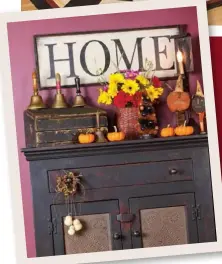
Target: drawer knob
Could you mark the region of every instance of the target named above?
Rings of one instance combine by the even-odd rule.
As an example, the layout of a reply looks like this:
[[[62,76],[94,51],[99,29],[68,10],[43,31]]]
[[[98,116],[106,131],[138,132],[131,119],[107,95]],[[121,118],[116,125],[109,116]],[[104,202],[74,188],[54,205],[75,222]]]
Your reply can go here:
[[[135,230],[136,231],[132,231],[134,232],[132,233],[134,237],[140,237],[141,233],[140,235],[140,232]]]
[[[174,175],[172,174],[177,174],[177,170],[175,169],[170,169],[169,173],[170,171],[170,174]]]
[[[114,240],[119,240],[121,238],[121,234],[117,233],[114,233],[113,236]]]

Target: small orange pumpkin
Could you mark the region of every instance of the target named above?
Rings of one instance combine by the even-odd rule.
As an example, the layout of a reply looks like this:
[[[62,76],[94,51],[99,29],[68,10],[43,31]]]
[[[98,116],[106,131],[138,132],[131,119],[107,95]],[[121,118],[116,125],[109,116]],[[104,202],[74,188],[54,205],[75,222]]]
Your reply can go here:
[[[184,125],[179,126],[175,128],[175,134],[178,136],[186,136],[190,135],[194,133],[194,128],[191,126],[186,126],[186,122],[185,120]]]
[[[169,124],[168,126],[162,129],[160,133],[161,137],[171,137],[175,135],[175,132],[173,127],[169,127],[171,126]]]
[[[109,141],[121,141],[125,139],[125,133],[123,132],[118,132],[116,126],[114,126],[114,128],[115,132],[111,132],[107,134],[107,137]]]
[[[90,133],[86,134],[80,134],[78,137],[79,143],[84,144],[86,144],[94,142],[95,138],[95,135]]]

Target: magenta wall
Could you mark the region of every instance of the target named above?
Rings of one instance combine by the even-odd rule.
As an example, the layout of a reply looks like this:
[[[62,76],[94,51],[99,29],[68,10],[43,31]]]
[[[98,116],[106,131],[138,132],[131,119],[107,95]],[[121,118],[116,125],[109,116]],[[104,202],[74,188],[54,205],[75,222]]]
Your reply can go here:
[[[195,7],[188,8],[184,8],[164,10],[136,12],[120,14],[115,14],[95,16],[68,18],[36,21],[13,23],[8,24],[9,46],[11,63],[12,81],[14,93],[14,100],[16,120],[16,126],[18,141],[18,146],[22,192],[24,211],[25,225],[28,257],[35,257],[35,249],[34,232],[32,208],[31,187],[30,183],[29,166],[24,157],[20,152],[21,148],[25,147],[25,143],[23,123],[23,112],[29,103],[30,97],[32,94],[32,72],[35,66],[34,62],[33,41],[33,35],[38,34],[49,34],[53,33],[91,31],[101,30],[148,27],[162,26],[184,24],[188,26],[187,29],[191,34],[193,38],[193,50],[195,57],[195,71],[189,78],[191,92],[195,90],[196,82],[198,78],[202,84],[198,30],[197,16]],[[172,115],[167,109],[163,102],[159,108],[158,112],[164,126],[172,120]],[[83,92],[87,99],[88,103],[92,104],[96,104],[97,92],[97,87],[89,87]],[[50,102],[54,91],[42,91],[42,95],[44,99]],[[74,93],[73,89],[68,89],[65,94],[71,101]]]

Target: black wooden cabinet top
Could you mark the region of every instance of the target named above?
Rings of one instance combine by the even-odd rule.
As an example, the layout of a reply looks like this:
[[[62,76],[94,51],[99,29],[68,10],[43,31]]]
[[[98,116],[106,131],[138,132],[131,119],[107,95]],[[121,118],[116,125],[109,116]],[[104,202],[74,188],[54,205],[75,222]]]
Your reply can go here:
[[[181,148],[204,147],[202,146],[208,147],[208,135],[191,135],[193,136],[176,137],[162,138],[158,138],[146,140],[133,140],[117,142],[98,143],[84,144],[77,144],[62,146],[51,147],[31,148],[23,148],[22,151],[25,155],[28,161],[38,160],[42,160],[74,157],[98,155],[121,153],[141,151],[158,150],[164,150],[176,148]]]
[[[146,140],[136,140],[116,142],[81,144],[73,144],[60,146],[22,149],[22,151],[30,163],[30,172],[32,187],[36,248],[37,256],[67,255],[66,238],[61,220],[67,215],[67,200],[61,195],[56,192],[57,176],[65,170],[81,175],[81,182],[84,187],[84,198],[81,193],[76,193],[72,202],[79,218],[87,216],[90,222],[95,221],[95,217],[101,217],[105,227],[111,235],[108,239],[108,243],[113,246],[108,250],[116,250],[149,247],[150,244],[144,244],[146,240],[146,235],[137,236],[150,231],[154,234],[153,244],[157,238],[158,244],[161,239],[158,226],[152,220],[145,228],[143,223],[147,222],[147,213],[151,210],[168,212],[168,209],[173,210],[173,214],[184,211],[178,215],[184,215],[187,225],[184,225],[184,233],[188,232],[188,240],[180,243],[199,243],[216,241],[216,237],[209,157],[208,148],[208,135],[193,135],[184,137],[158,138]],[[97,235],[99,231],[95,229],[97,241],[93,241],[93,247],[102,236]],[[89,246],[90,240],[87,232],[85,243]],[[130,217],[131,225],[125,220],[126,216]],[[174,226],[170,221],[166,228]],[[161,212],[158,217],[157,224],[161,219]],[[148,241],[153,236],[148,235]],[[107,215],[109,220],[105,221]]]

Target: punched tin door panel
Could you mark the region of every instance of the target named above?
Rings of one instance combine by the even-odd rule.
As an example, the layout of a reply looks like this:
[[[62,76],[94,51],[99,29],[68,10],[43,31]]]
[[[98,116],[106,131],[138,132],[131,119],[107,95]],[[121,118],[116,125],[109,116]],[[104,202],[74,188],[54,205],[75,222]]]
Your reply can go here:
[[[131,213],[135,215],[135,217],[131,227],[132,241],[133,248],[150,247],[155,247],[186,244],[193,243],[198,243],[198,239],[197,224],[196,220],[193,216],[193,206],[195,206],[194,194],[179,194],[177,195],[168,195],[149,197],[137,198],[133,198],[129,200],[130,209]]]
[[[53,236],[55,255],[73,254],[82,253],[100,252],[103,251],[118,250],[122,249],[120,224],[116,220],[116,216],[119,212],[118,200],[111,200],[109,201],[103,201],[80,203],[53,205],[51,207],[52,221],[56,221],[56,230],[53,231]],[[68,213],[73,216],[73,219],[79,219],[83,226],[82,230],[76,233],[72,236],[68,234],[68,227],[64,225],[64,220]]]

